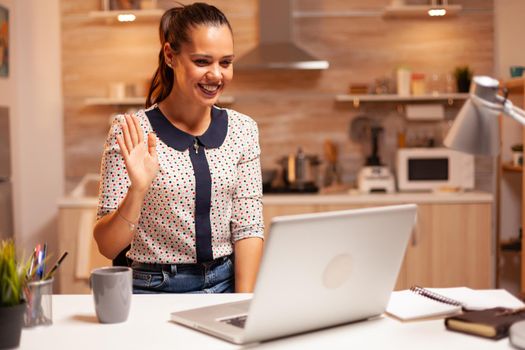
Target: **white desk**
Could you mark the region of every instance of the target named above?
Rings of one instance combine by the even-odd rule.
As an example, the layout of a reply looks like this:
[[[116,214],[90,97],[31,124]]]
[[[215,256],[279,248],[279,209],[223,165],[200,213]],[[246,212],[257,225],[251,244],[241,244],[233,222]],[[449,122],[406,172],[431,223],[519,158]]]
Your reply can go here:
[[[170,312],[228,301],[233,301],[248,298],[250,294],[226,294],[222,295],[134,295],[130,315],[126,323],[106,325],[98,323],[95,315],[92,295],[53,295],[53,325],[23,330],[20,349],[111,349],[115,350],[126,349],[181,349],[185,350],[218,349],[235,349],[244,348],[170,322]],[[405,350],[420,349],[512,349],[507,338],[497,341],[493,341],[444,330],[443,320],[402,323],[387,317],[380,317],[376,319],[352,324],[249,346],[245,348],[278,349],[400,349]]]

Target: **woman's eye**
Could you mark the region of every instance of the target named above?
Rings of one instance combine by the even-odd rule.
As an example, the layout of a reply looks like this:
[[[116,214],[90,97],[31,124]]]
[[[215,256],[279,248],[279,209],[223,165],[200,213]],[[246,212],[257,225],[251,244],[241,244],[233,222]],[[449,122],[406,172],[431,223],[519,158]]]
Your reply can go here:
[[[233,62],[229,60],[227,61],[222,61],[221,64],[223,67],[229,67],[232,63]]]
[[[194,61],[197,65],[202,66],[207,65],[208,63],[208,61],[204,59],[198,59]]]

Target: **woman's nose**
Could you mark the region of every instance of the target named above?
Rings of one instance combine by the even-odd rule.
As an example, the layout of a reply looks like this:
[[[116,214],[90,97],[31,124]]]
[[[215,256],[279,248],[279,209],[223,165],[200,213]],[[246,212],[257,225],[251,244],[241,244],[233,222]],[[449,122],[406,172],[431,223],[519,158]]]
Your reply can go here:
[[[221,71],[219,65],[212,65],[208,71],[207,74],[207,78],[210,79],[220,79],[221,77]]]

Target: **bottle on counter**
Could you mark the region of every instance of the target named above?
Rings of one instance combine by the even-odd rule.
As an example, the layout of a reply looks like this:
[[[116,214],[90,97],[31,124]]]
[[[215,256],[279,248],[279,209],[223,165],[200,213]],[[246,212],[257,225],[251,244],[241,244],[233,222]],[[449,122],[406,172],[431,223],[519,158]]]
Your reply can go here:
[[[410,68],[406,67],[399,67],[396,72],[397,92],[398,95],[403,96],[409,96],[410,94],[411,72]]]
[[[425,74],[421,73],[412,73],[411,82],[411,86],[412,94],[416,96],[426,95],[426,89]]]

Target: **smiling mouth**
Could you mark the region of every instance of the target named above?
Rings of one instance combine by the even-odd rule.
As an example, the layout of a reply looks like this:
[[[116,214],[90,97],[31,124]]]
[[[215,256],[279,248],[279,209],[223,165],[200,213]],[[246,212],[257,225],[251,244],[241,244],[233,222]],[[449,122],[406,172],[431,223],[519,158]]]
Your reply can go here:
[[[215,97],[222,87],[222,84],[201,84],[199,83],[198,85],[201,91],[207,96],[211,97]]]

